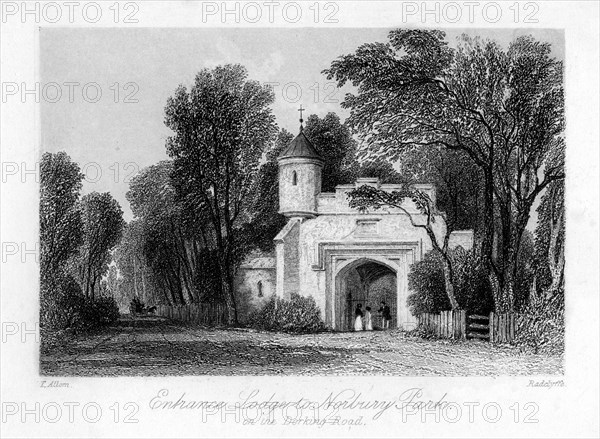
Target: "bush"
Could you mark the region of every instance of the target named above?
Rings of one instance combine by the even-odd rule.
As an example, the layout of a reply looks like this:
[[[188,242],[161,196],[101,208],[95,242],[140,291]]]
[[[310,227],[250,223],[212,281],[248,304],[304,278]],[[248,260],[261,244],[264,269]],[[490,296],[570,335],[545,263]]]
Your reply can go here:
[[[535,353],[556,354],[564,353],[564,295],[559,295],[550,300],[540,299],[538,300],[534,299],[523,311],[519,316],[516,331],[515,344],[525,351],[530,351]]]
[[[60,275],[50,279],[42,280],[40,294],[40,327],[48,329],[66,329],[74,326],[77,320],[77,316],[80,309],[82,309],[85,299],[78,283],[70,275]]]
[[[84,322],[90,328],[94,328],[107,326],[117,321],[120,315],[118,306],[115,300],[112,296],[104,296],[93,299],[88,299],[86,302]]]
[[[66,329],[85,330],[93,329],[111,324],[117,320],[119,316],[118,307],[113,297],[85,298],[78,284],[71,275],[60,275],[53,279],[42,281],[41,286],[40,326],[47,330],[62,330]]]
[[[456,294],[456,298],[461,308],[471,313],[487,315],[494,310],[494,301],[489,282],[487,269],[482,259],[477,253],[472,250],[466,251],[461,247],[457,247],[452,253]]]
[[[272,331],[278,331],[300,333],[306,333],[322,331],[325,327],[320,315],[320,311],[312,297],[304,297],[297,294],[292,294],[290,301],[272,296],[266,304],[259,310],[252,313],[249,318],[249,325],[254,328]]]
[[[455,293],[456,299],[461,309],[478,314],[486,314],[493,310],[493,297],[490,290],[485,267],[478,255],[473,250],[465,251],[461,246],[451,251],[451,257],[453,262]],[[452,309],[446,293],[441,257],[434,250],[426,253],[423,259],[413,265],[409,274],[409,288],[414,292],[408,296],[408,302],[412,315],[418,315],[424,313],[436,313]]]
[[[418,315],[424,313],[437,313],[444,310],[450,310],[451,306],[446,294],[442,266],[438,255],[434,252],[427,252],[422,260],[413,264],[408,276],[409,284],[409,289],[413,292],[408,297],[408,304],[413,315]]]

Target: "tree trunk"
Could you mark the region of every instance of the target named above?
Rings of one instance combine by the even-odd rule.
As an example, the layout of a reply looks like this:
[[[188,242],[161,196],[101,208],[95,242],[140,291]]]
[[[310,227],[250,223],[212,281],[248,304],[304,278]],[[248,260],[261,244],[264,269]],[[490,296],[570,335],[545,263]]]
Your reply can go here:
[[[528,301],[530,305],[537,303],[538,299],[537,288],[537,274],[534,273],[532,283],[530,289]]]
[[[502,291],[502,296],[504,300],[504,310],[508,312],[513,312],[515,305],[515,298],[514,294],[515,284],[514,278],[512,274],[512,271],[508,271],[506,274]]]
[[[482,209],[483,212],[482,217],[482,226],[484,230],[482,238],[481,248],[482,254],[488,261],[492,262],[494,250],[494,236],[495,232],[494,221],[494,207],[493,202],[494,198],[493,193],[493,178],[490,172],[486,172],[485,185],[482,203],[483,204]]]
[[[139,298],[138,286],[137,281],[138,272],[137,265],[136,260],[137,262],[137,257],[133,255],[133,272],[134,294],[136,298]]]
[[[222,289],[222,296],[226,309],[227,317],[227,324],[231,326],[237,325],[238,321],[236,301],[235,297],[234,278],[233,271],[231,266],[230,259],[227,254],[222,254],[219,258],[219,267]]]
[[[223,288],[224,298],[227,314],[227,324],[231,326],[237,325],[238,321],[237,310],[234,290],[233,283],[227,273],[223,276],[226,277],[223,284]]]
[[[546,294],[548,299],[552,298],[557,295],[563,286],[564,280],[564,262],[562,263],[563,268],[559,269],[555,269],[551,270],[552,276],[552,282]]]
[[[502,295],[501,286],[502,282],[500,278],[499,274],[496,270],[494,259],[495,253],[495,236],[496,230],[494,222],[494,209],[493,176],[491,170],[484,171],[485,181],[482,199],[482,221],[483,233],[481,247],[481,254],[486,262],[488,274],[488,278],[490,287],[494,301],[494,308],[496,312],[501,312],[502,308]]]
[[[459,309],[459,305],[455,297],[454,287],[453,282],[453,275],[452,268],[450,262],[446,256],[442,257],[443,274],[444,272],[445,289],[453,311]]]
[[[494,301],[494,308],[495,312],[500,313],[503,311],[502,302],[501,297],[502,297],[500,284],[501,285],[500,279],[498,275],[492,266],[492,262],[488,259],[488,266],[489,264],[488,273],[488,278],[490,285],[491,290]]]
[[[160,288],[160,289],[163,293],[163,295],[167,304],[171,306],[172,305],[174,305],[174,303],[171,296],[166,288]]]
[[[564,281],[564,268],[565,262],[564,251],[564,247],[559,238],[564,229],[564,208],[561,204],[558,208],[557,218],[554,218],[554,204],[556,203],[554,199],[557,196],[554,192],[554,196],[551,201],[552,207],[550,218],[549,244],[547,260],[552,279],[551,285],[545,295],[549,299],[555,296],[559,291]]]
[[[173,269],[172,279],[172,283],[173,287],[175,290],[178,298],[181,305],[186,305],[186,302],[182,287],[180,281],[177,269]]]

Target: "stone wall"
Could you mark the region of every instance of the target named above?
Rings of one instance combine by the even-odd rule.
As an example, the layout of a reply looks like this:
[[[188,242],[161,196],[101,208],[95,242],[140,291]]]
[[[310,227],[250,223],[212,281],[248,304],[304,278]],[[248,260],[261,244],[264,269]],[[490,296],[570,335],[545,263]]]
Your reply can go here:
[[[274,258],[259,258],[267,263],[259,264],[245,263],[238,270],[236,274],[235,285],[236,297],[238,309],[238,318],[241,323],[246,322],[248,317],[251,312],[260,308],[276,292],[276,277],[275,262]]]
[[[299,158],[297,159],[286,159],[281,162],[279,166],[279,212],[287,216],[314,216],[316,212],[317,195],[321,192],[321,165],[314,161]],[[295,174],[295,184],[293,184]]]
[[[373,186],[387,192],[400,191],[404,186],[397,184],[381,184],[377,178],[363,178],[358,180],[353,184],[339,185],[335,187],[335,192],[320,193],[317,198],[317,211],[319,215],[336,214],[355,214],[359,212],[349,206],[348,194],[355,189],[363,185]],[[434,206],[436,202],[436,194],[435,187],[431,184],[418,184],[413,186],[420,191],[426,193],[430,198]],[[403,214],[402,209],[387,207],[383,207],[377,211],[378,213],[395,214]],[[418,213],[414,203],[408,199],[403,202],[402,207],[411,213]]]
[[[280,208],[291,218],[276,238],[276,272],[274,276],[276,293],[280,298],[289,299],[292,293],[313,297],[321,310],[323,320],[332,327],[340,326],[340,315],[344,312],[340,297],[346,284],[346,272],[340,271],[352,264],[362,264],[364,260],[370,260],[389,267],[396,273],[398,306],[397,311],[398,324],[405,329],[414,329],[417,319],[410,314],[407,304],[408,291],[408,273],[412,264],[433,248],[431,241],[424,229],[414,226],[406,212],[397,208],[386,208],[363,213],[349,207],[348,193],[362,184],[372,185],[387,191],[399,190],[402,186],[390,184],[380,184],[379,179],[360,179],[353,185],[338,185],[334,193],[319,193],[320,167],[305,163],[286,162],[284,166],[280,166]],[[473,236],[471,231],[459,231],[452,234],[450,241],[451,247],[461,246],[467,249],[472,248]],[[441,244],[446,231],[445,221],[437,215],[432,225],[436,236]],[[426,221],[409,199],[403,206],[417,224]],[[418,185],[418,189],[428,194],[435,204],[436,195],[434,185]],[[297,178],[297,186],[290,186],[295,171]],[[306,214],[315,209],[316,218]]]
[[[408,295],[407,280],[409,265],[421,258],[423,254],[432,248],[431,242],[423,229],[412,226],[407,214],[355,214],[337,214],[321,215],[316,218],[304,221],[300,226],[299,249],[299,291],[301,295],[313,297],[322,311],[323,320],[335,324],[332,310],[335,306],[335,296],[335,287],[336,264],[346,258],[355,259],[372,257],[381,259],[390,258],[390,265],[396,264],[398,272],[398,289],[400,297],[405,302]],[[399,303],[398,311],[400,322],[414,324],[405,303]],[[440,240],[446,230],[442,218],[437,218],[434,224],[435,231]],[[329,251],[323,256],[323,249],[338,247]]]
[[[276,269],[277,287],[276,292],[279,297],[288,300],[291,298],[291,294],[299,292],[300,277],[299,264],[300,246],[299,242],[301,219],[292,217],[275,239],[276,245]]]

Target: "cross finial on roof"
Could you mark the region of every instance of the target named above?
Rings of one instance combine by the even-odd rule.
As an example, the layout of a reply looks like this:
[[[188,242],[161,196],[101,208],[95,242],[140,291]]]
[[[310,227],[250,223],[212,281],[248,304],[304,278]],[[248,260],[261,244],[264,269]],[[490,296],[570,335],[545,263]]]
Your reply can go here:
[[[300,129],[302,132],[303,128],[303,123],[302,112],[306,110],[302,108],[302,105],[299,106],[301,107],[297,110],[300,112],[300,120],[299,118],[300,124]]]

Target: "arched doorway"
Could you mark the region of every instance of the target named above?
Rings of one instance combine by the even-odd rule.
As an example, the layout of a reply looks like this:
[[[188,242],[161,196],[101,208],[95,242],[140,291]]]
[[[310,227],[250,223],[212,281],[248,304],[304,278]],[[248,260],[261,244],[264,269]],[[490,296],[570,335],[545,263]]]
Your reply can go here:
[[[362,304],[363,310],[370,305],[373,320],[374,327],[382,326],[378,311],[382,300],[391,308],[392,320],[390,327],[398,327],[397,316],[398,287],[397,268],[389,263],[378,258],[361,258],[345,263],[339,270],[336,276],[335,327],[339,330],[353,330],[354,312],[358,303]]]

